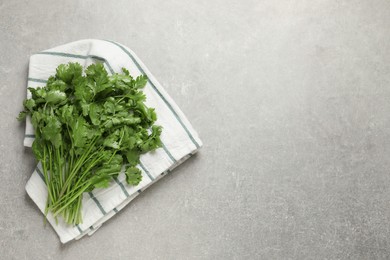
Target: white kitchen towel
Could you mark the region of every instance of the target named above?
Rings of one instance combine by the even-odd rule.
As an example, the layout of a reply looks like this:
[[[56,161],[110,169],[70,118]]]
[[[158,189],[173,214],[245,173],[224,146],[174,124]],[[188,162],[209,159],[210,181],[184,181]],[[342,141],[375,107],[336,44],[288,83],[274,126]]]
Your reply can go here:
[[[78,239],[87,234],[91,235],[106,221],[113,216],[139,194],[196,152],[203,145],[198,135],[179,108],[136,55],[128,48],[116,42],[103,40],[87,39],[70,43],[37,53],[30,57],[28,80],[28,87],[33,87],[45,86],[48,77],[55,74],[56,67],[60,64],[71,62],[77,62],[86,67],[93,63],[103,63],[109,73],[121,72],[122,67],[127,68],[133,77],[144,73],[148,78],[148,82],[144,88],[144,92],[147,98],[146,103],[149,107],[155,108],[158,118],[156,124],[161,125],[163,129],[161,136],[163,147],[143,155],[138,166],[143,176],[141,183],[137,186],[128,186],[123,173],[111,181],[109,188],[101,189],[96,189],[88,193],[84,193],[82,204],[83,223],[75,226],[67,225],[60,219],[57,225],[49,212],[47,218],[60,238],[61,242],[65,243],[73,239]],[[47,198],[47,189],[42,176],[40,164],[38,165],[26,185],[26,191],[42,212],[44,212]],[[34,139],[34,131],[29,118],[27,118],[24,145],[30,147]],[[27,97],[31,98],[31,93],[27,90]]]

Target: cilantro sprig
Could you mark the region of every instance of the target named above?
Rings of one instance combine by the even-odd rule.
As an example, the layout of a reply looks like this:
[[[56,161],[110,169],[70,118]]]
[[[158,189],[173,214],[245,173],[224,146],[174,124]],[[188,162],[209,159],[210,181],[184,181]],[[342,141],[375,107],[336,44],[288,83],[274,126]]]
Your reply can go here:
[[[157,118],[155,110],[145,105],[146,96],[141,90],[147,82],[147,77],[143,75],[133,78],[125,67],[122,74],[109,75],[101,63],[93,64],[88,67],[84,73],[81,65],[77,63],[59,64],[54,76],[49,77],[46,87],[28,88],[33,97],[24,101],[24,111],[20,112],[18,119],[22,120],[29,114],[35,131],[35,139],[32,146],[33,153],[37,160],[41,162],[45,181],[48,189],[48,196],[46,208],[46,214],[50,211],[54,217],[62,216],[67,223],[75,225],[82,222],[81,205],[83,193],[98,188],[108,187],[111,179],[117,177],[123,167],[128,185],[138,185],[142,179],[141,171],[135,166],[139,163],[141,154],[152,151],[162,146],[160,136],[162,128],[154,124]]]

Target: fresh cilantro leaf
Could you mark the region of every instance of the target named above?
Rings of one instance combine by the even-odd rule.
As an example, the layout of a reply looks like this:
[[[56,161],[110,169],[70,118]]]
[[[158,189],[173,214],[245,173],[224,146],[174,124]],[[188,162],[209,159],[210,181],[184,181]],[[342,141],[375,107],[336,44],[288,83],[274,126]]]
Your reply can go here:
[[[29,112],[23,111],[21,111],[18,116],[17,119],[17,120],[21,121],[25,119],[27,117],[28,113]]]
[[[82,67],[80,64],[76,63],[70,63],[66,64],[60,64],[56,70],[56,78],[60,79],[61,80],[67,84],[71,84],[72,80],[82,76]]]
[[[102,111],[102,109],[100,105],[96,103],[91,103],[89,107],[89,117],[93,125],[97,126],[99,125],[101,121],[100,119],[100,115]]]
[[[77,117],[76,119],[71,121],[71,125],[70,126],[72,130],[73,143],[75,147],[82,147],[86,146],[87,142],[88,129],[86,123],[85,119],[82,117]]]
[[[134,166],[138,164],[140,159],[140,152],[137,150],[130,150],[125,153],[125,154],[127,161],[130,165]]]
[[[33,111],[36,106],[35,100],[33,99],[28,99],[23,102],[24,103],[24,107],[29,111]]]
[[[130,76],[130,72],[125,68],[122,68],[122,72],[127,76]]]
[[[136,167],[128,167],[126,170],[125,174],[126,176],[126,182],[130,185],[136,186],[137,185],[141,182],[142,178],[142,175],[140,170]]]
[[[94,185],[95,188],[108,188],[110,183],[109,179],[107,178],[103,178],[96,183]]]
[[[37,160],[41,160],[44,159],[43,156],[43,145],[42,140],[38,137],[36,137],[32,145],[32,150],[34,155]]]
[[[138,76],[135,80],[134,83],[135,88],[138,89],[145,87],[146,83],[147,83],[148,79],[146,75],[142,75]]]
[[[46,96],[45,98],[47,103],[52,104],[57,104],[65,100],[66,100],[67,97],[65,93],[59,90],[50,90],[52,91],[48,91]]]

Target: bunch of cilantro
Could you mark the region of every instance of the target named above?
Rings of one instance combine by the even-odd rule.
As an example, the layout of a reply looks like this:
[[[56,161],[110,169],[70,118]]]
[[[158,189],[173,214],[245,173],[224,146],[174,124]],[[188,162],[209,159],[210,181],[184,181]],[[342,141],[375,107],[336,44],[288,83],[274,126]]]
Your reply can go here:
[[[147,84],[147,77],[143,75],[133,78],[124,67],[121,74],[109,75],[101,63],[93,64],[86,68],[84,73],[81,65],[77,63],[59,64],[54,76],[50,77],[45,87],[29,88],[32,97],[24,101],[24,110],[19,115],[18,119],[22,120],[29,114],[35,131],[35,139],[32,146],[33,153],[42,166],[44,178],[48,189],[48,196],[46,210],[46,214],[50,211],[55,218],[62,216],[67,223],[75,225],[82,222],[81,205],[83,193],[97,188],[107,187],[112,179],[117,177],[123,167],[125,167],[126,182],[130,185],[137,185],[142,179],[141,171],[136,167],[142,154],[154,150],[162,145],[160,138],[162,128],[154,124],[157,118],[154,109],[147,107],[144,103],[146,98],[141,89]]]

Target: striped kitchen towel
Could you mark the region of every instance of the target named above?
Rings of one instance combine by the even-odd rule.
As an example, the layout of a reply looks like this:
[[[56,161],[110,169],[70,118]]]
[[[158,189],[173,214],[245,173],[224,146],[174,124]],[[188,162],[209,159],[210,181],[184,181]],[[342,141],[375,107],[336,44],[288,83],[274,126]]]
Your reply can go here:
[[[130,49],[116,42],[101,40],[88,39],[74,42],[34,54],[30,58],[28,78],[28,87],[35,87],[44,86],[49,76],[55,74],[56,67],[60,64],[71,62],[77,62],[86,67],[93,63],[103,63],[109,73],[121,72],[122,67],[127,68],[134,77],[145,73],[149,79],[144,89],[147,98],[146,105],[155,108],[158,117],[157,124],[163,127],[161,138],[164,147],[143,155],[138,166],[143,175],[142,182],[137,186],[128,186],[123,173],[111,181],[109,188],[101,189],[96,189],[83,195],[82,207],[83,223],[75,226],[67,225],[59,219],[58,225],[50,214],[46,217],[60,238],[61,242],[65,243],[73,239],[78,239],[87,234],[91,235],[106,221],[124,207],[141,192],[161,178],[192,155],[201,147],[202,143],[194,129],[179,108],[141,61]],[[41,166],[38,165],[26,185],[26,191],[42,212],[44,213],[47,196],[47,188],[43,180]],[[24,145],[30,147],[34,139],[34,131],[29,118],[27,118]],[[31,93],[27,90],[27,97],[31,98]]]

